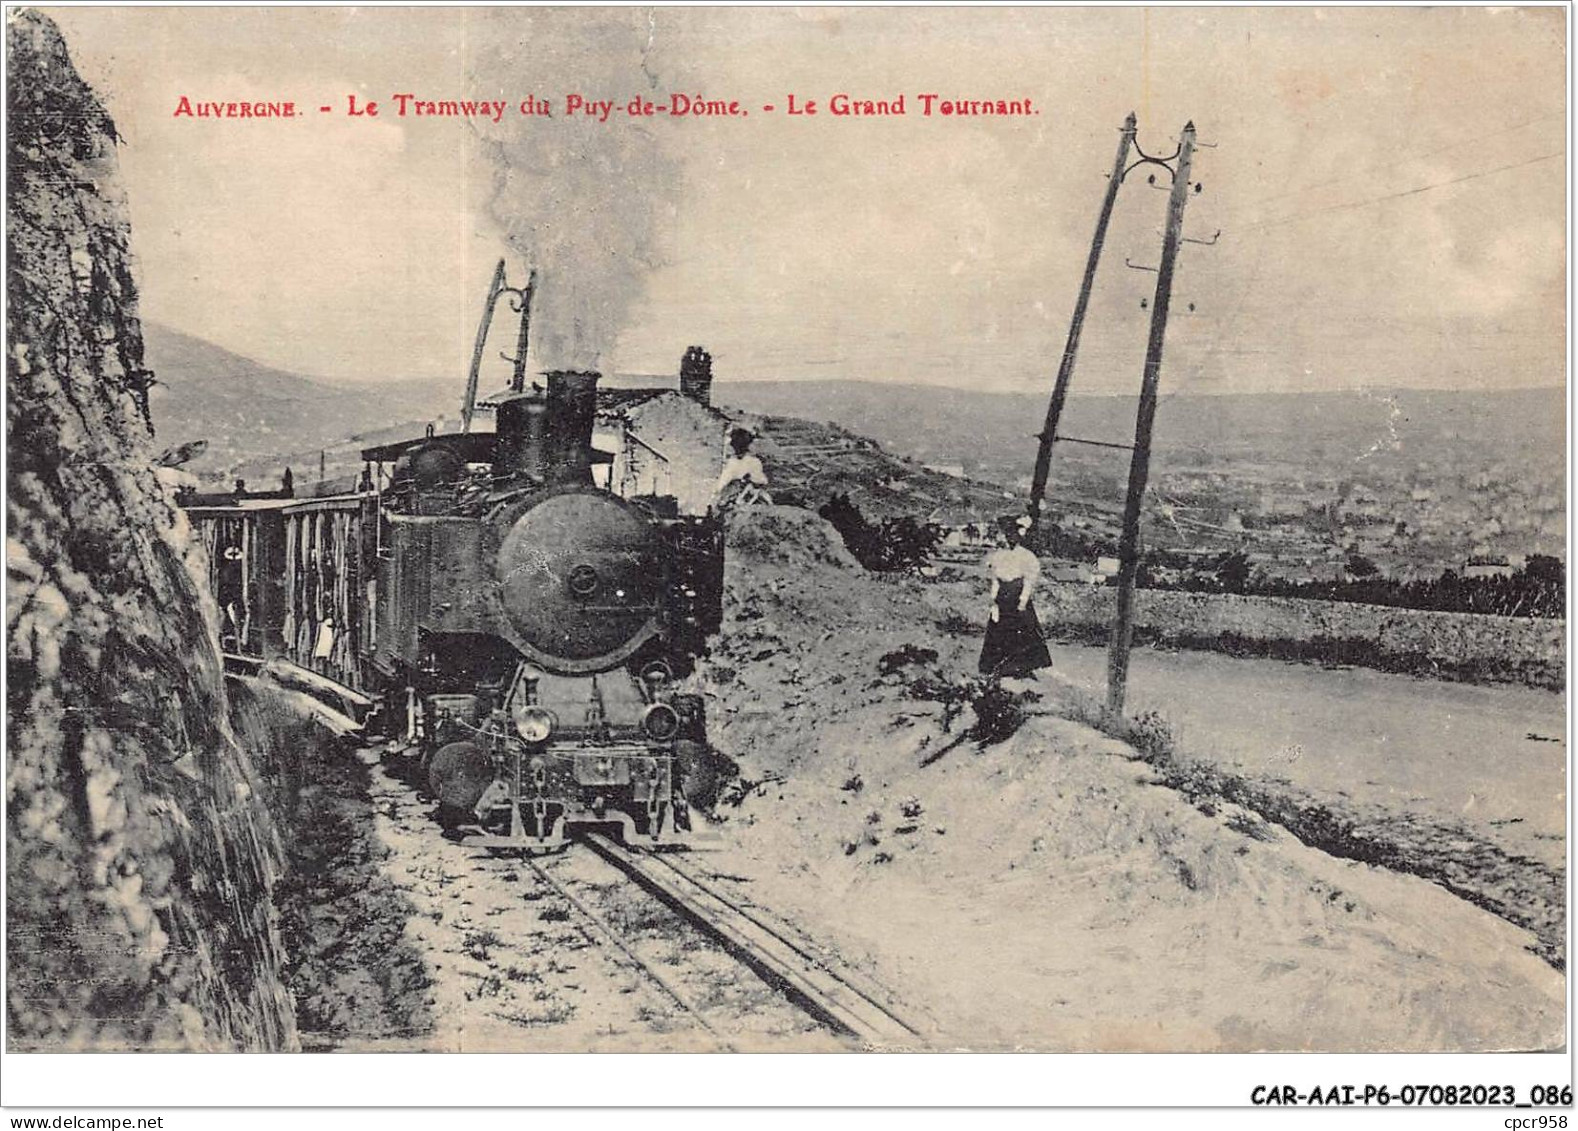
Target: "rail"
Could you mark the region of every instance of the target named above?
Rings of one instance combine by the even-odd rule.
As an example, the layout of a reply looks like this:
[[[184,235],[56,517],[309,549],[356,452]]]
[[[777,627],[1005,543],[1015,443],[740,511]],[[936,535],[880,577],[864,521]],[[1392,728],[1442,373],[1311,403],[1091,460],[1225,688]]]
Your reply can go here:
[[[597,932],[610,942],[667,994],[694,1021],[717,1040],[724,1051],[737,1051],[735,1047],[709,1022],[698,1007],[682,990],[651,963],[642,958],[628,942],[609,923],[529,855],[522,858],[526,866],[540,879],[574,907]]]
[[[903,1018],[871,988],[859,985],[859,979],[833,960],[820,957],[792,938],[786,926],[772,924],[763,913],[744,907],[662,854],[626,847],[598,834],[583,838],[588,847],[643,888],[718,941],[731,954],[824,1025],[875,1048],[913,1048],[921,1043],[921,1030]]]

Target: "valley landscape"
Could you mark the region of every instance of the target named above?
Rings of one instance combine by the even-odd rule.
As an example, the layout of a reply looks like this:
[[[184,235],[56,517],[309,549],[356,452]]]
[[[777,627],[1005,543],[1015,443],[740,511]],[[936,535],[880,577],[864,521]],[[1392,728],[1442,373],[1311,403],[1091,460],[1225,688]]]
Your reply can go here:
[[[1394,581],[1434,579],[1444,572],[1512,573],[1536,555],[1566,560],[1565,390],[1552,386],[1498,392],[1366,389],[1327,393],[1165,397],[1158,414],[1154,469],[1145,512],[1147,547],[1172,554],[1175,571],[1240,550],[1263,577],[1293,583],[1345,579],[1357,559]],[[887,382],[730,380],[724,373],[714,389],[717,403],[764,422],[769,451],[781,440],[789,463],[808,446],[814,465],[783,471],[813,507],[846,490],[877,517],[907,513],[948,526],[985,522],[1023,505],[1046,401],[1043,394],[1007,394]],[[149,353],[161,377],[152,399],[161,437],[172,443],[208,442],[188,468],[210,483],[271,486],[287,465],[300,483],[314,483],[321,459],[326,478],[343,480],[360,472],[360,449],[435,425],[440,433],[457,428],[461,378],[329,384],[265,367],[198,339],[156,326],[149,330]],[[1091,558],[1115,552],[1128,453],[1065,443],[1056,447],[1049,487],[1049,514]],[[1133,398],[1074,395],[1064,416],[1064,432],[1117,444],[1133,439]],[[673,375],[628,375],[612,384],[673,386]],[[825,464],[843,472],[810,482]]]
[[[1390,667],[1399,657],[1320,637],[1270,642],[1270,660],[1207,658],[1178,647],[1263,655],[1245,641],[1185,637],[1142,606],[1140,639],[1162,646],[1137,657],[1136,709],[1158,721],[1178,780],[1219,799],[1226,796],[1344,856],[1378,860],[1437,882],[1537,934],[1532,948],[1560,967],[1565,964],[1564,719],[1557,690],[1564,684],[1559,622],[1549,622],[1555,642],[1460,675],[1536,686],[1436,689],[1416,676],[1342,671],[1345,664]],[[1317,564],[1342,565],[1348,523],[1384,525],[1402,577],[1458,570],[1498,548],[1508,557],[1562,549],[1544,527],[1519,533],[1504,500],[1562,490],[1547,456],[1561,449],[1553,412],[1562,392],[1550,389],[1500,393],[1345,394],[1170,398],[1159,434],[1159,500],[1181,476],[1192,484],[1193,513],[1264,515],[1263,497],[1278,496],[1281,522],[1247,521],[1189,539],[1171,502],[1152,504],[1147,529],[1163,545],[1180,532],[1195,553],[1246,547],[1261,569],[1289,539],[1314,545]],[[1008,474],[1036,399],[935,388],[736,381],[714,386],[724,413],[755,428],[776,491],[809,511],[844,493],[875,519],[908,514],[945,525],[986,527],[1022,503],[1023,486]],[[1058,645],[1056,693],[1087,703],[1100,699],[1106,652],[1085,618],[1082,585],[1050,590],[1042,614]],[[261,398],[279,414],[312,413],[323,433],[398,416],[403,407],[357,386],[332,386],[264,375],[280,395]],[[269,433],[249,433],[227,410],[208,420],[176,417],[165,434],[184,438],[206,426],[227,437],[197,461],[269,486],[269,468],[311,466],[311,452],[266,451]],[[1117,522],[1117,484],[1097,478],[1071,444],[1060,449],[1050,493],[1052,511],[1096,534]],[[960,632],[986,583],[977,555],[903,583],[931,604],[911,643],[924,649],[934,620]],[[359,447],[426,427],[454,427],[440,381],[397,386],[438,412],[323,443],[324,466],[345,485],[360,471]],[[751,693],[752,702],[787,694],[783,707],[742,707],[733,677],[710,684],[724,715],[794,720],[808,669],[784,672],[785,688]],[[1133,403],[1122,398],[1075,398],[1069,414],[1102,435],[1116,435]],[[225,355],[186,340],[161,371],[173,390],[207,388],[213,376],[187,368],[187,356],[223,364]],[[1474,533],[1455,526],[1454,508],[1480,507],[1509,517],[1495,548],[1470,544]],[[1537,470],[1512,476],[1503,457],[1515,434],[1541,422],[1553,447],[1524,446]],[[1496,486],[1423,457],[1453,444],[1503,475]],[[1499,747],[1507,781],[1480,780],[1471,768],[1472,751]],[[1219,695],[1276,706],[1243,717],[1198,708]],[[1454,532],[1437,543],[1396,544],[1402,513],[1421,528]],[[832,532],[815,519],[815,530],[789,523],[785,554],[807,539],[817,545]],[[1477,697],[1478,730],[1455,718],[1455,704]],[[759,634],[745,625],[721,645],[726,656]],[[621,378],[622,386],[663,386],[665,377]],[[749,744],[724,743],[725,753],[748,760]],[[847,654],[842,662],[856,668],[873,660]],[[171,408],[205,399],[172,395]],[[968,670],[966,654],[941,669]],[[1104,452],[1111,475],[1123,466]],[[970,460],[969,474],[947,459]]]

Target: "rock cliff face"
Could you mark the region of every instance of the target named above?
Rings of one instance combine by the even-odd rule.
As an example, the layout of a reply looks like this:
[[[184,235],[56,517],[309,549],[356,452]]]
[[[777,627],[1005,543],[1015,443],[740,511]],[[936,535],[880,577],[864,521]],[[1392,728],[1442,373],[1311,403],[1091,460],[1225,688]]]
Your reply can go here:
[[[74,70],[55,25],[26,11],[8,23],[9,90],[8,540],[8,1025],[12,1048],[289,1049],[296,1041],[271,897],[281,851],[252,768],[228,723],[223,673],[205,603],[188,562],[194,548],[181,514],[168,503],[152,468],[154,451],[124,204],[116,187],[115,126]]]

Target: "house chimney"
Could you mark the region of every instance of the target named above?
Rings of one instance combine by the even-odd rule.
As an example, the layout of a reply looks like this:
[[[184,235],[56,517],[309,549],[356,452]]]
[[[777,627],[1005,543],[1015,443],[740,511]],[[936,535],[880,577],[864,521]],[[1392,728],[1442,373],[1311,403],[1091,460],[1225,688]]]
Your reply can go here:
[[[691,346],[686,351],[681,363],[679,380],[681,393],[703,405],[710,405],[710,390],[712,382],[712,355],[702,346]]]

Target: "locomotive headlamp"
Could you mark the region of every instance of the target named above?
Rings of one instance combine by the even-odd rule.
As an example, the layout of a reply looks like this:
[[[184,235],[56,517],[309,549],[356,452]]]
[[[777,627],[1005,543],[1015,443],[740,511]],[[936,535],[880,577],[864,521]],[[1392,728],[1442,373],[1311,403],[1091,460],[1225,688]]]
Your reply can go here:
[[[680,722],[678,713],[667,703],[655,703],[646,708],[641,720],[642,729],[648,738],[654,741],[667,741],[673,739],[678,733]]]
[[[514,720],[517,732],[523,741],[534,744],[546,741],[553,731],[557,721],[552,712],[542,707],[532,705],[517,709]]]
[[[673,677],[672,667],[663,659],[653,659],[642,666],[641,675],[644,681],[650,686],[659,687],[670,682]]]

